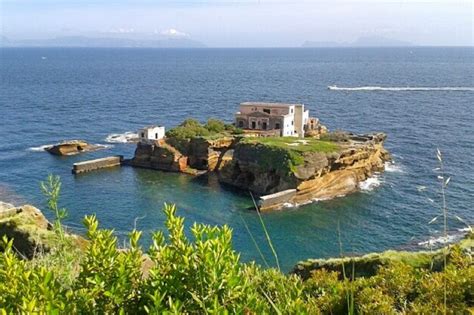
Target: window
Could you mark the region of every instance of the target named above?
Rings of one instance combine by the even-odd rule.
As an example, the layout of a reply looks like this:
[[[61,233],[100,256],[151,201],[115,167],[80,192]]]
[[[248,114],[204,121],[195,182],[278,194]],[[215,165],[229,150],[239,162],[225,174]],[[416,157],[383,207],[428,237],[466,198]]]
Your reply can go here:
[[[143,138],[145,138],[145,133],[143,131],[141,134],[142,139]]]
[[[264,111],[265,113],[270,114],[270,109],[263,109],[263,113]]]
[[[290,113],[293,113],[294,109],[292,107],[290,110]]]
[[[275,129],[280,129],[280,123],[275,123]]]
[[[267,128],[267,122],[263,122],[262,125],[262,129],[266,130]]]
[[[256,127],[256,122],[254,121],[251,122],[252,129],[255,129]]]
[[[293,126],[294,125],[294,121],[292,119],[291,125]]]
[[[155,139],[158,139],[158,133],[155,133]]]
[[[238,123],[238,125],[241,129],[244,125],[244,122],[240,120]]]

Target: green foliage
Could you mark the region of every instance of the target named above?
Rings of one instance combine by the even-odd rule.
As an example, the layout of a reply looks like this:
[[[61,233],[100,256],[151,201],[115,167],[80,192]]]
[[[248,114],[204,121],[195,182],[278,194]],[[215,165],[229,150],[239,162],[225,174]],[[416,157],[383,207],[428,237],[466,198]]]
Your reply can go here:
[[[197,137],[201,137],[210,140],[218,139],[219,138],[239,134],[243,131],[230,124],[226,124],[219,120],[210,118],[204,126],[195,119],[187,119],[178,126],[168,130],[166,134],[168,143],[179,150],[182,154],[189,154],[188,150],[190,140]]]
[[[135,230],[130,233],[128,247],[120,250],[112,230],[100,229],[96,216],[87,216],[84,221],[89,239],[87,247],[78,260],[77,269],[70,283],[65,283],[61,273],[65,270],[43,263],[36,263],[20,259],[13,250],[11,240],[3,239],[4,252],[0,254],[0,313],[49,313],[53,314],[74,313],[125,314],[163,313],[172,314],[346,314],[353,309],[358,314],[409,314],[413,313],[430,314],[444,313],[445,307],[443,300],[445,283],[447,287],[447,313],[461,314],[474,305],[474,265],[471,257],[466,255],[461,246],[450,249],[447,267],[439,272],[416,268],[402,261],[380,267],[374,276],[351,280],[334,271],[316,270],[306,282],[295,275],[286,275],[273,268],[264,269],[254,264],[241,264],[239,254],[233,250],[231,229],[227,225],[219,228],[195,223],[191,229],[192,238],[186,236],[183,218],[176,215],[177,208],[173,205],[164,205],[167,233],[157,232],[152,236],[153,243],[145,256],[139,245],[141,233]],[[69,251],[68,247],[59,245],[58,250]],[[347,294],[353,294],[353,300],[348,301]],[[145,270],[144,260],[150,268]]]
[[[206,136],[210,134],[209,130],[207,129],[196,120],[192,119],[187,119],[178,126],[167,131],[166,136],[169,138],[174,138],[180,140],[190,139],[194,137],[201,136]]]
[[[41,182],[40,186],[43,193],[47,198],[48,202],[48,209],[53,212],[55,217],[54,224],[54,230],[63,242],[64,240],[64,231],[61,225],[62,220],[67,217],[67,211],[63,208],[59,208],[58,204],[61,187],[61,182],[59,176],[55,176],[50,174],[48,177],[46,182]]]
[[[221,121],[216,119],[210,118],[204,126],[209,132],[214,133],[220,133],[226,130],[226,125],[225,123]]]
[[[168,138],[172,138],[176,141],[190,140],[195,137],[203,137],[222,136],[242,133],[242,131],[234,126],[230,124],[226,124],[219,120],[210,118],[204,126],[195,119],[187,119],[178,126],[169,130],[166,134]]]

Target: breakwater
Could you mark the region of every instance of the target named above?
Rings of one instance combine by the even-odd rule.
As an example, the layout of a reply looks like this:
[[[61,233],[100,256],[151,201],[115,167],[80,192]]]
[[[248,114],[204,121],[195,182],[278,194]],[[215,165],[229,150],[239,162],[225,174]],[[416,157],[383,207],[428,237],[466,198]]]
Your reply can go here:
[[[86,161],[75,163],[73,165],[72,174],[78,174],[88,172],[100,169],[113,167],[120,166],[123,160],[123,156],[119,155],[120,156],[114,156],[102,158]]]

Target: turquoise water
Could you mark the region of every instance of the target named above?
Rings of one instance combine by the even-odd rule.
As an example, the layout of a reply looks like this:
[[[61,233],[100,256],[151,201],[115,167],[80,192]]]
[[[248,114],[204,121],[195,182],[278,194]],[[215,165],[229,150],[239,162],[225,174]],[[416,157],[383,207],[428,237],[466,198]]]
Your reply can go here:
[[[247,194],[221,187],[214,176],[199,179],[186,175],[124,167],[75,176],[70,173],[73,162],[114,154],[132,156],[135,145],[116,143],[106,150],[66,158],[52,156],[34,148],[66,139],[82,138],[92,143],[106,144],[107,135],[135,130],[144,125],[156,123],[171,127],[189,116],[204,120],[210,116],[230,121],[240,102],[252,100],[302,102],[331,129],[343,129],[358,132],[381,131],[388,133],[387,146],[396,161],[387,172],[372,179],[367,189],[349,196],[267,214],[263,216],[284,269],[288,270],[299,260],[311,257],[327,257],[339,254],[337,228],[339,221],[345,253],[361,253],[392,248],[411,248],[433,236],[439,236],[440,226],[427,223],[439,213],[436,151],[437,146],[444,152],[447,173],[452,177],[447,196],[449,211],[472,224],[474,220],[474,127],[474,48],[348,49],[169,49],[0,49],[0,200],[32,203],[44,209],[44,201],[38,184],[50,173],[61,175],[63,183],[62,204],[70,210],[67,224],[81,232],[81,220],[85,214],[96,213],[103,227],[115,229],[121,238],[135,225],[145,231],[144,245],[148,244],[150,231],[164,228],[161,208],[164,202],[175,203],[189,225],[194,221],[210,224],[229,224],[234,230],[234,243],[244,259],[261,261],[241,219],[246,221],[269,261],[271,255],[255,212],[248,209],[253,203]],[[456,90],[327,90],[328,84],[343,87],[379,86],[384,87],[462,87]],[[451,234],[458,235],[463,223],[450,219]],[[418,186],[427,186],[426,192],[418,192]]]

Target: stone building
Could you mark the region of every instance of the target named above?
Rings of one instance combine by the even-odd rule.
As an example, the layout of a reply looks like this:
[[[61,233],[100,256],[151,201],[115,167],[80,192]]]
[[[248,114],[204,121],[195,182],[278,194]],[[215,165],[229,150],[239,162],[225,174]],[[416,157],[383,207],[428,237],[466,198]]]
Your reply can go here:
[[[281,136],[288,136],[303,137],[308,128],[309,116],[309,111],[305,109],[303,104],[270,103],[258,102],[245,102],[240,104],[240,111],[235,114],[235,123],[236,127],[246,130],[275,132]]]
[[[154,141],[162,139],[165,137],[165,127],[163,126],[148,126],[143,128],[138,131],[139,141],[143,143],[153,142]]]

